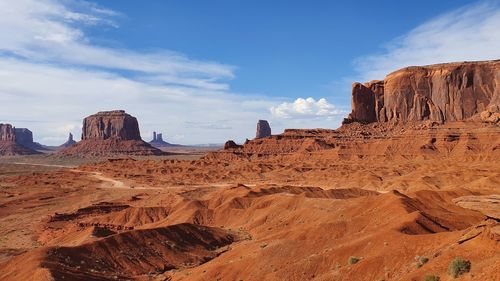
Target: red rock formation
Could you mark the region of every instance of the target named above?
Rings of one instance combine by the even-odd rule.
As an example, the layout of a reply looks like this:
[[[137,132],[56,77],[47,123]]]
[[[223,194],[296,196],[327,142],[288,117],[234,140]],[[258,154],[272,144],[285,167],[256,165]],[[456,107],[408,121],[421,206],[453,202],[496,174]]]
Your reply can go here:
[[[61,147],[65,147],[66,148],[71,146],[77,143],[75,142],[77,141],[74,141],[72,133],[69,133],[68,139],[65,143],[61,145]]]
[[[0,124],[0,156],[13,155],[23,155],[38,154],[39,152],[24,146],[16,142],[16,129],[12,125],[8,124]]]
[[[224,145],[224,150],[235,149],[241,148],[244,146],[236,144],[233,140],[228,140]]]
[[[263,138],[271,136],[271,129],[269,123],[265,120],[259,120],[257,124],[256,134],[256,138]]]
[[[352,112],[344,123],[359,122],[363,123],[397,121],[407,122],[428,120],[443,123],[449,121],[456,121],[468,119],[485,111],[489,108],[495,110],[490,115],[497,113],[500,102],[500,60],[494,61],[472,62],[439,64],[419,67],[408,67],[391,73],[382,81],[373,81],[365,84],[353,83],[353,89]]]
[[[16,136],[14,127],[11,126],[13,125],[7,124],[0,124],[0,141],[16,141]]]
[[[163,140],[162,135],[162,133],[159,133],[153,132],[153,139],[148,143],[156,147],[180,147],[183,145],[176,144],[172,144]]]
[[[111,111],[99,112],[96,114],[86,117],[83,122],[82,140],[92,139],[93,140],[104,140],[113,138],[119,140],[141,140],[138,123],[136,118],[128,114],[123,110]]]
[[[121,110],[100,112],[87,117],[83,120],[82,136],[82,140],[74,145],[60,152],[66,155],[81,155],[100,156],[117,155],[121,154],[128,155],[161,155],[165,153],[145,142],[141,139],[137,119]]]
[[[358,83],[354,83],[352,87],[352,106],[353,110],[349,118],[353,121],[364,123],[377,122],[380,109],[383,108],[384,88],[383,81],[372,81],[364,84]]]
[[[25,147],[35,150],[49,150],[45,147],[39,143],[38,142],[34,142],[33,138],[33,134],[32,131],[26,128],[15,128],[16,140],[17,143]]]

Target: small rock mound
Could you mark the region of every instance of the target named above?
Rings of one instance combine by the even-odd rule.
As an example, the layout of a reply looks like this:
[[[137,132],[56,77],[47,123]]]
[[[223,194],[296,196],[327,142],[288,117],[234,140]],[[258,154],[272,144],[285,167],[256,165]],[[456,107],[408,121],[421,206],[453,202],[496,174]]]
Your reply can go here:
[[[224,145],[224,150],[232,149],[236,149],[241,148],[244,146],[236,144],[233,140],[228,140]]]

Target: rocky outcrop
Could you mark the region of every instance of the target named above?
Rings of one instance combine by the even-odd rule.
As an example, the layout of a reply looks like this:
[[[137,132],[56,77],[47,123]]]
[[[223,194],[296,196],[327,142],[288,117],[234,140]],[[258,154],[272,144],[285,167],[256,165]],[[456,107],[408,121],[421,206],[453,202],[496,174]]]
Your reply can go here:
[[[269,124],[266,120],[259,120],[257,124],[256,134],[256,138],[263,138],[271,136],[271,128]]]
[[[244,146],[236,144],[233,140],[228,140],[224,145],[224,150],[228,150],[241,148]]]
[[[167,142],[163,140],[162,133],[159,133],[153,132],[153,139],[148,143],[156,147],[178,147],[183,145],[176,144],[172,144]]]
[[[60,146],[60,147],[64,147],[65,148],[73,146],[75,143],[76,145],[76,141],[74,141],[73,136],[73,134],[71,133],[69,133],[68,140],[64,143],[61,145]]]
[[[491,106],[486,110],[482,112],[481,111],[480,117],[481,121],[488,123],[492,123],[496,124],[500,123],[500,111],[499,109],[500,105],[498,106]]]
[[[81,141],[60,152],[65,155],[100,156],[127,155],[161,155],[165,153],[145,142],[141,139],[138,122],[136,118],[126,113],[122,110],[100,112],[87,117],[83,120],[82,137]]]
[[[383,81],[374,81],[363,84],[353,83],[352,100],[352,112],[343,123],[358,122],[362,123],[383,122],[415,122],[427,120],[442,123],[450,121],[466,120],[487,111],[484,115],[487,120],[491,116],[491,120],[495,120],[495,113],[499,113],[498,108],[500,104],[500,60],[495,61],[469,62],[440,64],[427,66],[403,68],[388,75]]]
[[[17,142],[16,133],[16,129],[10,124],[0,124],[0,156],[23,155],[37,154],[40,153],[28,147],[22,145]]]

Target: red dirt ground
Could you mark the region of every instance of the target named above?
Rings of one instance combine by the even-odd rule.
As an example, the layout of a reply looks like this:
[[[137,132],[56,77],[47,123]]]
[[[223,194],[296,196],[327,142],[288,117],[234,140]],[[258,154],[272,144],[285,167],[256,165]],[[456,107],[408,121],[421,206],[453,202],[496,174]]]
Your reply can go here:
[[[500,280],[500,227],[499,223],[500,151],[500,127],[481,123],[461,122],[442,125],[383,126],[350,124],[338,130],[287,130],[284,134],[248,142],[243,148],[208,153],[198,160],[115,159],[77,167],[0,177],[0,280],[368,280],[423,280],[426,274],[437,274],[444,280],[454,280],[447,272],[448,264],[457,256],[471,261],[471,270],[458,280]],[[347,263],[351,255],[360,258],[356,264]],[[419,256],[429,258],[427,263],[418,265]]]

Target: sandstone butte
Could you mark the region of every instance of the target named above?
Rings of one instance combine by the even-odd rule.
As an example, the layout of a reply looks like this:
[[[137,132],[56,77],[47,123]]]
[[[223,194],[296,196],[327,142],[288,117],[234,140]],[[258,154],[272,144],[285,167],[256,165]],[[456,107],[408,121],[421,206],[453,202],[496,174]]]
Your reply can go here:
[[[162,151],[145,142],[141,139],[138,122],[136,118],[126,113],[122,110],[116,110],[112,111],[103,111],[87,117],[83,119],[82,136],[81,141],[60,152],[64,155],[87,155],[91,156],[110,155],[163,155]]]
[[[69,147],[75,144],[76,144],[76,142],[73,137],[73,134],[71,133],[69,133],[68,138],[68,140],[64,143],[60,145],[60,147],[65,148]]]
[[[263,138],[271,136],[271,128],[267,120],[259,120],[257,124],[256,133],[256,138]]]
[[[23,155],[36,154],[40,153],[29,147],[19,143],[17,129],[10,124],[0,124],[0,156]],[[31,143],[33,143],[32,138],[31,136]]]
[[[153,132],[153,139],[148,143],[155,147],[161,148],[162,147],[180,147],[183,145],[176,144],[172,144],[163,140],[163,135],[164,134],[160,133]]]

